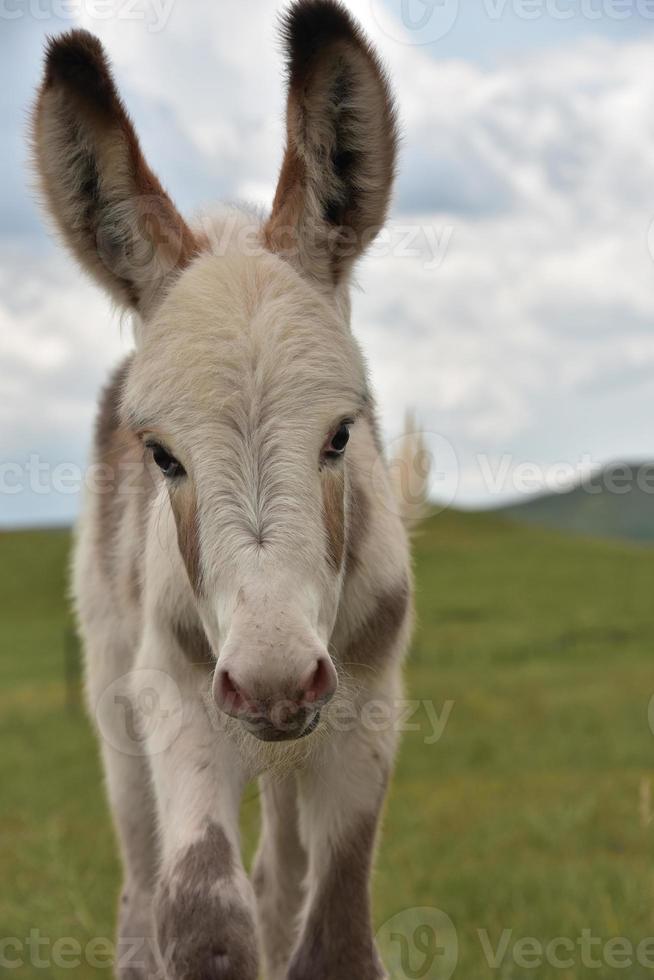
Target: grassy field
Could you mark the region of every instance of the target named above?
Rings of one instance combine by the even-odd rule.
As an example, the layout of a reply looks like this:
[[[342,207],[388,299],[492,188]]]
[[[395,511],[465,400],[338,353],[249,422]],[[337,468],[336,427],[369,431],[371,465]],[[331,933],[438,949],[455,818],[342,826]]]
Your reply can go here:
[[[407,674],[410,697],[431,700],[439,714],[446,702],[454,702],[446,728],[436,744],[426,744],[431,728],[421,713],[422,730],[405,736],[390,802],[375,882],[375,913],[378,926],[398,915],[392,933],[406,932],[410,968],[396,976],[442,979],[444,956],[423,970],[422,937],[410,909],[424,906],[445,911],[457,929],[459,956],[454,978],[559,978],[627,976],[632,980],[654,976],[654,941],[635,948],[654,933],[654,832],[649,799],[654,767],[654,738],[648,724],[648,704],[654,689],[654,553],[634,546],[573,538],[507,524],[494,517],[448,513],[430,519],[416,540],[419,625]],[[94,743],[66,670],[69,622],[64,601],[68,536],[62,532],[0,534],[0,936],[26,940],[34,928],[48,940],[71,936],[84,946],[93,937],[112,937],[119,874]],[[12,946],[8,957],[24,956],[24,967],[2,972],[23,978],[109,975],[108,969],[35,967],[26,946],[20,955]],[[258,816],[254,789],[244,803],[244,837],[250,853]],[[544,945],[561,938],[539,965],[538,946],[520,941],[531,937]]]

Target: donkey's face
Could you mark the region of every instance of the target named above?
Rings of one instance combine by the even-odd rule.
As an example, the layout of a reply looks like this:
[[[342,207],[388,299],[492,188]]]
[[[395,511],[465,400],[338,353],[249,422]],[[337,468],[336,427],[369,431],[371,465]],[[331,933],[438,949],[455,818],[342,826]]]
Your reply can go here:
[[[182,274],[143,333],[127,382],[123,412],[160,467],[175,517],[178,542],[195,595],[220,654],[214,689],[219,706],[244,716],[264,714],[277,724],[257,726],[257,732],[271,736],[298,732],[316,717],[316,707],[334,692],[337,676],[326,649],[336,614],[344,565],[348,517],[349,451],[356,447],[357,423],[366,408],[366,380],[360,355],[347,327],[331,305],[284,261],[271,254],[246,258],[235,253],[201,256]],[[305,709],[285,718],[297,701],[305,702]]]
[[[102,48],[92,36],[78,31],[52,42],[34,119],[36,162],[48,207],[71,250],[120,303],[137,313],[137,347],[124,391],[123,418],[144,443],[169,497],[179,550],[218,660],[213,691],[220,708],[241,718],[261,739],[299,737],[316,727],[320,708],[336,691],[336,671],[328,652],[344,575],[357,442],[369,407],[365,370],[348,322],[347,282],[352,264],[384,221],[392,180],[396,141],[393,110],[385,78],[373,53],[344,10],[330,0],[305,0],[292,7],[284,24],[289,53],[287,146],[272,214],[252,235],[252,217],[233,218],[201,233],[189,229],[144,161],[130,121],[118,97]]]

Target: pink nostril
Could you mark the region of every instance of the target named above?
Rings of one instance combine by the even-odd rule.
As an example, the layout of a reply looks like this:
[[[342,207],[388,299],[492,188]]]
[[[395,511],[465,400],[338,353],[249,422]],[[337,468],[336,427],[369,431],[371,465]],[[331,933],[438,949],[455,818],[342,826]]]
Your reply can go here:
[[[242,714],[251,710],[250,702],[246,696],[233,679],[227,669],[221,669],[214,687],[216,700],[220,708],[226,713],[233,716],[237,716]]]
[[[337,689],[337,677],[335,669],[329,657],[320,657],[312,668],[303,686],[302,701],[309,704],[317,702],[326,703],[331,699]]]

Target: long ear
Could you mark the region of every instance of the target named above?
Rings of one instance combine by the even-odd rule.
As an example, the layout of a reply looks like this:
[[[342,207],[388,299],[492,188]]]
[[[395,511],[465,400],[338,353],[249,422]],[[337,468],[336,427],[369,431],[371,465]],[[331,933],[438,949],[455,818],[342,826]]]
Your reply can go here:
[[[386,217],[393,182],[398,139],[395,109],[386,76],[374,51],[343,6],[334,0],[300,0],[293,5],[283,21],[283,33],[288,55],[287,145],[272,211],[265,229],[267,246],[285,256],[324,286],[333,287],[346,276],[353,262],[374,238]]]
[[[144,159],[134,129],[115,87],[108,61],[99,40],[86,31],[76,30],[49,40],[46,54],[45,73],[33,113],[33,145],[36,168],[45,203],[62,237],[82,266],[103,285],[117,302],[147,315],[159,299],[169,278],[189,262],[199,245]]]

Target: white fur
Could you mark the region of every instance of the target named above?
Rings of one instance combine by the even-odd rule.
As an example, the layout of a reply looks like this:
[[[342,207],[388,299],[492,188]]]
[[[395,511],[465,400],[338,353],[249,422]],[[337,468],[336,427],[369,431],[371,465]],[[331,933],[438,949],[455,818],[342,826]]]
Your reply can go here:
[[[360,827],[376,825],[395,751],[394,709],[401,690],[400,669],[412,622],[408,605],[388,637],[375,633],[375,618],[385,615],[384,598],[408,592],[410,575],[407,539],[375,436],[366,369],[350,327],[347,279],[329,284],[324,262],[319,274],[268,250],[266,230],[249,214],[231,210],[205,222],[192,234],[203,246],[188,265],[134,304],[136,348],[121,401],[124,440],[156,438],[182,463],[187,475],[168,486],[151,462],[143,464],[159,489],[144,511],[142,496],[124,497],[111,540],[106,541],[106,499],[90,493],[78,532],[73,591],[86,652],[88,708],[97,721],[111,804],[122,848],[128,897],[123,928],[155,934],[150,909],[159,882],[173,897],[189,885],[180,878],[184,857],[216,823],[235,854],[235,870],[206,894],[224,910],[253,910],[254,898],[239,857],[238,807],[247,781],[265,774],[264,831],[257,861],[261,932],[270,980],[283,980],[291,954],[301,958],[305,934],[316,920],[332,862],[353,846]],[[245,689],[260,689],[272,698],[287,697],[320,657],[333,658],[340,686],[315,733],[297,741],[263,743],[218,709],[212,695],[212,663],[192,663],[176,630],[180,623],[205,632],[216,670],[227,669]],[[330,523],[325,519],[323,447],[344,419],[354,419],[345,459],[328,465],[342,472],[345,547],[361,531],[356,554],[330,563]],[[41,102],[40,128],[56,151],[41,146],[49,182],[68,153],[60,127],[63,95],[51,92]],[[354,58],[362,103],[389,98],[368,55]],[[120,199],[122,166],[108,134],[99,134],[105,187]],[[186,565],[178,531],[191,513],[195,518],[201,589]],[[72,189],[55,215],[71,241],[80,217]],[[371,699],[389,705],[389,725],[372,732],[361,720]],[[383,221],[388,191],[376,182],[370,216],[372,224]],[[366,647],[367,630],[380,644],[360,661],[355,638]],[[374,161],[368,160],[361,187],[373,187]],[[126,740],[127,714],[141,735],[133,744]],[[351,962],[368,955],[369,937],[362,937]],[[306,210],[316,222],[319,206],[312,190]],[[355,721],[344,731],[338,709],[348,709]],[[334,97],[318,85],[312,102]],[[336,903],[323,911],[327,921],[340,914]],[[362,496],[367,504],[365,516],[354,511]],[[285,833],[285,817],[293,819],[294,833]],[[94,259],[87,264],[105,284]]]

